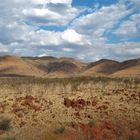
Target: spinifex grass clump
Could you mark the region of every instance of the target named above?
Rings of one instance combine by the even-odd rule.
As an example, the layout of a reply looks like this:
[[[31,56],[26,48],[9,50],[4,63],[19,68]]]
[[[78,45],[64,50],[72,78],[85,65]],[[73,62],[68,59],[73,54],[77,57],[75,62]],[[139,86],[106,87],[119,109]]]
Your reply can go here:
[[[10,128],[10,120],[8,119],[4,119],[0,120],[0,130],[4,131],[8,131]]]
[[[2,139],[3,140],[16,140],[16,138],[14,137],[9,137]]]
[[[61,127],[54,130],[55,135],[56,134],[60,134],[64,133],[65,129],[65,127]]]

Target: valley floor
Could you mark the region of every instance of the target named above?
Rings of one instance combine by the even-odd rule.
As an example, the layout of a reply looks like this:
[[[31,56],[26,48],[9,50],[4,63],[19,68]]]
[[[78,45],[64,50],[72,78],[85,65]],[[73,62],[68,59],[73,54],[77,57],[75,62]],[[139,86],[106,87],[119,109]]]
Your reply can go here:
[[[82,77],[70,78],[50,79],[36,78],[20,77],[2,78],[1,76],[0,81],[0,140],[139,140],[140,138],[140,78],[122,78],[100,77]]]

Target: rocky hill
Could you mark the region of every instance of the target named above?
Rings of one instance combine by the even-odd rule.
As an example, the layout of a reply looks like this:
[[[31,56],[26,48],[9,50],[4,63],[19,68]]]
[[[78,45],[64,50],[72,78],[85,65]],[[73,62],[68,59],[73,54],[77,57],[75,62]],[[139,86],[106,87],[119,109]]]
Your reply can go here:
[[[50,56],[40,57],[27,57],[7,56],[1,56],[0,59],[0,76],[24,76],[45,77],[67,77],[88,76],[97,76],[101,75],[106,76],[117,76],[115,77],[122,76],[139,76],[140,74],[140,59],[139,59],[128,60],[123,62],[113,61],[115,60],[102,59],[98,61],[89,63],[85,63],[80,61],[73,58],[69,58],[65,57],[58,58]]]

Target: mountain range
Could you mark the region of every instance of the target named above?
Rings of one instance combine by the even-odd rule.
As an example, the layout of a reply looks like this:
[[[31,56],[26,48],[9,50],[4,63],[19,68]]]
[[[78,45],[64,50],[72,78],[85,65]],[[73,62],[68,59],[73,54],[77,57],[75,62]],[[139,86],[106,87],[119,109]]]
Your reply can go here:
[[[12,56],[8,55],[6,56],[1,56],[0,59],[0,75],[1,77],[18,76],[26,76],[43,77],[56,78],[65,77],[86,76],[107,76],[122,77],[136,76],[134,77],[140,76],[140,58],[136,59],[129,60],[121,62],[116,61],[107,59],[102,59],[98,61],[89,63],[82,62],[73,58],[65,57],[58,58],[50,56],[38,57],[24,57]]]

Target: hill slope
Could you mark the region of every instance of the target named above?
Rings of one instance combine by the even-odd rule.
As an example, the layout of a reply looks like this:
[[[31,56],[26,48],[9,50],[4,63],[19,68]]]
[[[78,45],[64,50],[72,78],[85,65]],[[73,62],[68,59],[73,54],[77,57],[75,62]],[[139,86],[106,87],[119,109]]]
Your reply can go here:
[[[69,58],[65,57],[58,58],[50,56],[40,57],[25,57],[7,56],[2,56],[4,57],[0,57],[0,76],[27,76],[46,77],[66,77],[85,76],[112,76],[117,76],[115,77],[122,76],[139,76],[140,74],[140,59],[126,60],[128,61],[121,62],[113,61],[115,60],[102,59],[98,61],[90,63],[86,63],[80,62],[80,61],[73,58]]]
[[[73,58],[64,57],[58,58],[53,57],[49,56],[47,57],[42,57],[38,58],[40,57],[32,58],[24,58],[25,60],[38,68],[45,72],[47,77],[68,77],[77,75],[80,71],[86,67],[88,65],[85,63],[83,63]]]
[[[14,56],[3,56],[5,57],[0,57],[0,75],[10,75],[8,76],[12,75],[27,76],[32,76],[43,77],[41,76],[45,75],[45,73],[39,69],[27,62],[22,59],[22,58]]]
[[[119,62],[111,60],[105,59],[101,59],[101,60],[94,62],[93,62],[88,65],[83,73],[83,75],[106,75],[110,74],[114,72],[118,69]]]
[[[119,68],[118,69],[113,75],[114,76],[140,76],[140,59],[135,59],[131,60],[125,61],[119,64]]]

